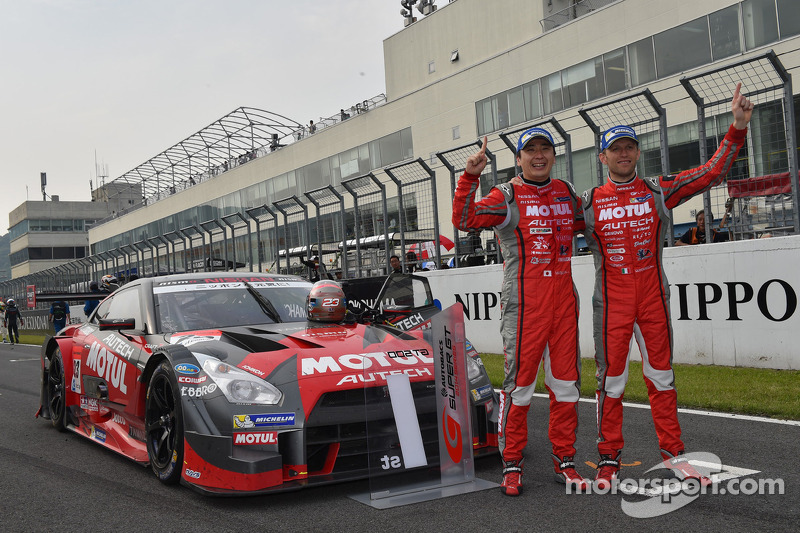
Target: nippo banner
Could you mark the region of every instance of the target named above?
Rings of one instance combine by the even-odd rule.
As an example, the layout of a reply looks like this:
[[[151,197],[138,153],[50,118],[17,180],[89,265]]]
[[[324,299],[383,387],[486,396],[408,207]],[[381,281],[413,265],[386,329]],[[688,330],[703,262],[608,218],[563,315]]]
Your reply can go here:
[[[671,294],[670,305],[674,345],[674,361],[680,363],[786,369],[800,369],[800,351],[797,347],[796,332],[800,330],[800,270],[796,266],[800,251],[800,235],[753,240],[669,248],[664,250],[663,263]],[[488,265],[419,273],[430,278],[433,293],[444,309],[456,302],[463,304],[466,335],[479,352],[503,353],[500,332],[500,293],[503,273],[501,265]],[[580,300],[579,330],[582,357],[594,358],[594,343],[592,335],[592,297],[594,290],[595,269],[592,257],[587,255],[572,258],[573,277]],[[632,348],[633,358],[640,357],[635,341]]]

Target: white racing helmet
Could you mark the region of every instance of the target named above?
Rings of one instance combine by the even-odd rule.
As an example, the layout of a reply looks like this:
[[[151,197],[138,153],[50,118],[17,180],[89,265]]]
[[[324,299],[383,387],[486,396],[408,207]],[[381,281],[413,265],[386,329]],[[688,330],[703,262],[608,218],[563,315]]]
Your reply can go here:
[[[119,288],[119,283],[117,278],[113,275],[108,274],[101,277],[100,285],[101,289],[111,292]]]
[[[330,280],[320,280],[313,285],[307,298],[307,314],[309,320],[321,322],[339,322],[344,319],[346,312],[346,299],[343,291],[340,285],[334,281]]]

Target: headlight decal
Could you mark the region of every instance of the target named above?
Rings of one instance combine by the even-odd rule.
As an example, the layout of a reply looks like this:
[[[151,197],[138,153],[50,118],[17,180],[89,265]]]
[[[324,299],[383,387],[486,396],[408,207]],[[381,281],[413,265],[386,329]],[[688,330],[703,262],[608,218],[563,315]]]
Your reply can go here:
[[[203,370],[218,386],[229,402],[239,404],[243,403],[267,405],[276,405],[281,402],[283,395],[277,387],[251,374],[213,357],[199,353],[194,353]]]

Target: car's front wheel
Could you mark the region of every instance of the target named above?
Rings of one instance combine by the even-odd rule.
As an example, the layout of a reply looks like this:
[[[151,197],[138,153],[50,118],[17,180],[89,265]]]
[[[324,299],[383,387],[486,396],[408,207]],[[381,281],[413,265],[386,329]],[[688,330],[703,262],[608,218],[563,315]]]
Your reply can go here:
[[[60,431],[64,431],[66,427],[65,423],[66,413],[65,384],[65,377],[63,359],[60,349],[56,348],[56,350],[50,355],[47,376],[47,382],[48,404],[52,425]]]
[[[164,360],[160,363],[151,376],[147,391],[145,409],[145,421],[146,441],[149,460],[154,472],[162,482],[171,485],[180,481],[184,447],[182,410],[179,390],[174,373],[168,361]]]

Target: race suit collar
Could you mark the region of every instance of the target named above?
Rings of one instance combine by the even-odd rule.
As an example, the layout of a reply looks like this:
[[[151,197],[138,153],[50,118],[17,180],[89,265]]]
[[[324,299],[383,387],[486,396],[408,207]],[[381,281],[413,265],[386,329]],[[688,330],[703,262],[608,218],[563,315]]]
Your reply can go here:
[[[608,182],[612,184],[615,188],[618,187],[623,187],[632,185],[637,179],[639,174],[635,174],[631,179],[625,182],[617,182],[613,180],[609,175],[608,180]]]
[[[522,179],[524,183],[528,185],[532,185],[538,187],[543,187],[548,185],[551,183],[551,179],[549,176],[545,181],[541,182],[536,182],[529,180],[525,179],[520,173],[520,178]]]

